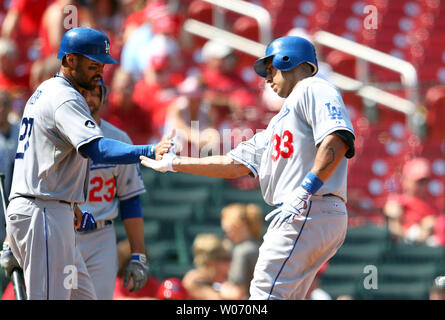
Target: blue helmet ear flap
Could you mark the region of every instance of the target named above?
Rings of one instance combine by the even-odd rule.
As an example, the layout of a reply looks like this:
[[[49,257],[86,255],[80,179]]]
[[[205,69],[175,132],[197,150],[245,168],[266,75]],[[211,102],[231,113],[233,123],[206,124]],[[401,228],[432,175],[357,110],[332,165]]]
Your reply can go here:
[[[288,55],[279,53],[274,56],[273,60],[272,64],[273,62],[274,67],[280,70],[287,71],[292,69],[298,65],[295,65],[292,58]]]

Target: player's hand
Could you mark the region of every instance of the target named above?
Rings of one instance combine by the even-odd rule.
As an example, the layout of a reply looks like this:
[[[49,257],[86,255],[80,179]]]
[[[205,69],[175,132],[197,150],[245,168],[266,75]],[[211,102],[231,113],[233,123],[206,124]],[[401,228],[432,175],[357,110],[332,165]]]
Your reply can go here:
[[[272,220],[270,224],[270,228],[278,228],[284,223],[292,223],[296,217],[302,216],[308,207],[311,194],[306,190],[300,186],[296,191],[296,200],[290,203],[284,203],[279,207],[268,214],[265,218],[266,221]]]
[[[131,277],[133,284],[129,291],[134,292],[139,290],[145,286],[147,279],[149,271],[149,266],[148,268],[147,260],[145,254],[132,254],[130,262],[126,270],[124,280],[124,285],[126,288],[129,284]]]
[[[173,129],[170,134],[162,138],[160,142],[156,145],[155,150],[155,159],[158,160],[162,160],[164,154],[168,152],[174,143],[173,140],[175,136],[175,129]]]
[[[10,248],[9,243],[5,241],[3,244],[3,249],[1,252],[0,259],[0,263],[1,267],[5,270],[6,277],[9,278],[11,277],[13,270],[20,267]]]
[[[76,228],[76,231],[82,231],[80,232],[86,231],[93,230],[97,228],[97,225],[94,216],[90,212],[86,211],[82,213],[80,225],[80,226]],[[77,220],[77,216],[75,216],[75,221],[76,220]],[[76,221],[76,225],[78,225]]]
[[[144,156],[140,156],[141,164],[145,166],[153,169],[160,172],[165,172],[170,171],[174,172],[173,165],[173,160],[178,157],[177,156],[175,150],[175,143],[171,142],[171,146],[169,151],[168,152],[163,154],[161,160],[154,160]]]

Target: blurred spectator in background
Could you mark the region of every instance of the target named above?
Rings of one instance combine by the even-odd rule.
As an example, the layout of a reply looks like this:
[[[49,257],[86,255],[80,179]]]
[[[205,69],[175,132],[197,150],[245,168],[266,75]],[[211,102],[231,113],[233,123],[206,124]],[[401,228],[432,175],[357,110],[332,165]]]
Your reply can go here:
[[[131,24],[133,27],[137,26],[131,33],[126,35],[126,40],[122,49],[121,60],[122,68],[131,73],[136,81],[140,80],[144,75],[151,62],[151,56],[168,55],[173,55],[174,59],[170,59],[173,65],[181,61],[179,46],[175,37],[178,32],[179,26],[178,22],[173,14],[169,12],[168,4],[164,1],[155,0],[157,1],[149,1],[142,11],[144,22],[138,26],[140,18],[136,19],[136,22]],[[127,24],[126,28],[130,28]]]
[[[263,214],[261,208],[255,204],[247,204],[235,203],[224,207],[221,213],[221,225],[226,234],[226,237],[232,242],[233,246],[231,252],[231,262],[227,280],[221,287],[221,296],[225,299],[246,300],[249,296],[249,289],[258,255],[261,237],[263,233]]]
[[[25,71],[20,64],[19,55],[19,49],[13,40],[5,38],[0,38],[0,90],[7,90],[13,97],[18,98],[22,97],[29,93],[29,70]]]
[[[182,284],[181,279],[174,277],[164,280],[160,285],[156,295],[156,300],[188,300],[190,299],[187,291]]]
[[[145,16],[145,11],[143,10],[146,4],[147,0],[120,0],[121,5],[120,10],[122,14],[126,17],[124,21],[122,33],[122,37],[123,43],[126,43],[133,31],[142,25],[146,21]]]
[[[22,72],[29,73],[29,63],[35,60],[39,57],[40,45],[38,39],[38,34],[43,15],[46,8],[53,0],[12,0],[8,8],[8,11],[3,22],[1,32],[1,36],[13,40],[18,47],[17,54],[18,61],[22,63],[21,67],[27,69],[19,71]]]
[[[206,88],[199,75],[187,77],[184,81],[177,86],[179,96],[171,102],[168,106],[164,129],[164,133],[170,133],[172,129],[176,129],[176,134],[182,145],[181,154],[185,155],[184,147],[188,147],[187,151],[187,155],[191,155],[196,152],[195,156],[199,155],[199,150],[204,146],[212,150],[219,150],[220,144],[220,139],[218,131],[214,127],[215,125],[211,105],[206,96]]]
[[[308,33],[306,29],[297,27],[290,30],[287,34],[287,36],[296,36],[301,37],[313,43],[316,51],[318,64],[318,71],[315,77],[319,77],[327,81],[332,82],[331,76],[333,71],[331,66],[328,63],[324,62],[324,58],[320,49],[316,42],[314,40],[311,34]]]
[[[159,286],[159,282],[157,278],[149,275],[146,282],[145,286],[141,289],[135,292],[130,292],[129,290],[132,286],[131,282],[128,287],[123,286],[124,280],[125,272],[128,265],[131,259],[131,253],[130,242],[126,239],[122,240],[118,244],[118,271],[115,285],[115,289],[113,297],[113,300],[121,300],[128,299],[126,300],[145,299],[152,300],[156,298]]]
[[[204,45],[201,52],[202,66],[202,73],[205,84],[210,88],[222,93],[229,93],[240,87],[246,86],[246,83],[242,79],[237,72],[237,59],[232,48],[226,45],[219,40],[209,40]]]
[[[445,276],[439,276],[434,279],[434,280],[429,293],[429,300],[445,300]]]
[[[226,45],[218,39],[207,41],[202,48],[201,53],[202,64],[201,67],[202,77],[205,84],[209,91],[209,97],[212,104],[218,107],[218,118],[219,122],[218,127],[229,127],[231,126],[223,123],[225,122],[242,118],[242,105],[240,105],[241,100],[232,99],[234,96],[244,94],[248,96],[247,84],[237,72],[237,58],[232,48]]]
[[[92,14],[90,9],[83,4],[81,0],[56,0],[51,5],[47,6],[43,14],[42,20],[39,31],[40,43],[40,58],[43,59],[51,55],[57,54],[63,34],[70,28],[79,27],[96,27],[95,18]]]
[[[59,71],[61,62],[57,57],[56,55],[50,55],[44,59],[40,59],[34,62],[31,69],[30,80],[30,88],[33,93],[41,83],[46,80],[52,77]]]
[[[321,266],[321,267],[317,273],[307,293],[306,298],[308,300],[332,300],[331,296],[324,290],[320,287],[320,278],[326,270],[328,267],[328,261]]]
[[[16,153],[20,128],[20,123],[11,123],[9,116],[12,109],[11,104],[11,99],[8,92],[4,90],[0,90],[0,172],[5,174],[4,187],[6,206],[8,203],[8,199],[11,185],[13,168]],[[0,206],[0,242],[3,243],[3,238],[4,240],[6,235],[5,224],[5,214],[3,211],[3,206]]]
[[[184,80],[182,74],[174,72],[174,61],[176,58],[173,49],[167,44],[169,42],[159,41],[159,46],[153,47],[153,51],[143,77],[135,85],[133,95],[134,102],[143,110],[151,114],[152,131],[154,139],[162,138],[163,128],[165,124],[168,106],[177,96],[177,91],[176,86]]]
[[[436,245],[434,238],[434,228],[435,220],[439,213],[438,209],[433,206],[428,200],[428,185],[431,175],[431,166],[429,160],[424,158],[414,158],[405,163],[403,167],[401,181],[402,191],[400,194],[390,195],[384,207],[384,213],[388,219],[388,224],[389,230],[394,241],[401,241],[411,243],[415,242],[424,243],[430,245]]]
[[[199,234],[195,239],[193,245],[194,264],[196,268],[188,271],[184,276],[182,281],[183,285],[189,294],[190,298],[201,300],[221,300],[220,289],[222,283],[227,280],[227,276],[230,265],[230,251],[222,240],[216,234]]]
[[[121,69],[117,69],[114,74],[113,80],[111,86],[111,90],[108,96],[108,108],[106,112],[103,116],[104,119],[127,133],[135,144],[147,144],[153,133],[153,127],[151,123],[151,114],[148,112],[141,109],[132,99],[134,84],[132,77],[129,73]],[[150,92],[146,92],[146,97],[150,96]]]
[[[90,10],[97,28],[108,34],[115,35],[121,31],[125,18],[120,11],[122,5],[119,0],[96,0],[94,1],[90,1],[91,5],[91,9]]]
[[[6,198],[9,196],[12,174],[16,151],[17,151],[18,137],[20,129],[20,123],[11,123],[8,117],[12,109],[10,96],[8,92],[4,90],[0,90],[0,172],[2,172],[6,175],[5,182],[5,194]],[[2,240],[5,237],[1,237]]]

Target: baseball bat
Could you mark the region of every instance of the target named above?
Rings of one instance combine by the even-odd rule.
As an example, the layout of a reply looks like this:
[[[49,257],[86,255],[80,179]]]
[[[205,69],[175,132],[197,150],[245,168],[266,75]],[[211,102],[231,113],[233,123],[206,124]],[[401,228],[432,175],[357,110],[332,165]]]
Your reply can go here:
[[[17,300],[26,300],[26,293],[24,280],[23,275],[23,271],[19,268],[15,268],[12,272],[11,279],[13,286],[16,299]],[[4,213],[6,216],[6,197],[4,189],[4,182],[5,176],[4,174],[0,172],[0,196]]]

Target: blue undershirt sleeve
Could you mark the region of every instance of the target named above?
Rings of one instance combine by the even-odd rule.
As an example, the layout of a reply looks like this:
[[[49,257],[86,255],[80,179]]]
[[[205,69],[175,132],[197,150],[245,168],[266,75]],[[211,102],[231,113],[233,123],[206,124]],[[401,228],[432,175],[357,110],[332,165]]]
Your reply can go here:
[[[143,217],[142,212],[142,208],[140,196],[139,195],[134,197],[124,200],[119,201],[119,206],[121,218],[123,220],[130,218],[136,218]]]
[[[98,138],[80,147],[79,151],[90,158],[96,163],[107,164],[130,164],[139,163],[140,161],[139,157],[143,155],[153,159],[155,155],[155,145],[132,145],[115,140],[106,138]]]

